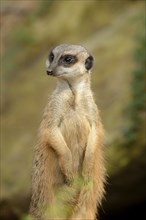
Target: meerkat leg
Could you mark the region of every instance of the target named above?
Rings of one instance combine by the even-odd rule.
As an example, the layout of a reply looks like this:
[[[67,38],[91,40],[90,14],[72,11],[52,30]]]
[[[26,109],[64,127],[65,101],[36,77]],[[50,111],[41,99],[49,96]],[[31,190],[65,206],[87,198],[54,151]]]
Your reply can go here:
[[[95,218],[97,206],[96,208],[96,202],[93,194],[93,190],[90,189],[86,187],[84,187],[81,191],[79,196],[77,206],[75,207],[74,212],[70,219],[71,220],[94,220]]]
[[[97,129],[95,125],[92,125],[89,135],[87,142],[87,145],[85,153],[84,162],[83,160],[82,174],[85,180],[86,181],[88,182],[92,176],[93,172],[93,166],[95,154],[96,149],[97,145],[97,143],[96,145],[98,137],[97,134]]]
[[[103,134],[103,133],[102,129],[100,133],[97,133],[97,128],[93,125],[89,134],[85,155],[83,163],[82,173],[83,177],[83,182],[77,203],[77,205],[74,211],[74,213],[70,219],[71,220],[82,220],[80,219],[89,220],[94,220],[96,216],[98,206],[100,205],[104,192],[105,172],[103,164],[102,150],[101,149],[102,145],[101,140],[100,140]]]
[[[55,151],[59,158],[59,163],[61,170],[65,176],[67,181],[72,181],[73,177],[73,170],[72,157],[71,152],[66,143],[63,136],[62,135],[60,131],[57,127],[53,128],[44,130],[42,135],[43,139],[43,142],[46,142],[44,143],[49,145],[47,146],[51,146],[51,148]]]
[[[89,134],[86,150],[84,160],[83,162],[82,173],[85,184],[89,185],[89,186],[93,184],[94,195],[93,195],[96,201],[98,201],[98,204],[100,204],[104,194],[104,186],[106,178],[105,179],[106,174],[105,170],[103,152],[103,141],[104,131],[102,126],[99,122],[98,127],[95,126],[97,125],[93,125]]]

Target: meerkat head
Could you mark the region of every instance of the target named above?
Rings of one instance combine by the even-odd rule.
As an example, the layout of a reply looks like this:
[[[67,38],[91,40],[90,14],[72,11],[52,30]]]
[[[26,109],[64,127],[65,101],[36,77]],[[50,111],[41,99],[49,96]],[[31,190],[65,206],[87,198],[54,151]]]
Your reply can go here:
[[[50,53],[47,60],[46,59],[47,74],[49,75],[58,77],[63,78],[69,78],[81,76],[83,75],[91,72],[91,69],[93,65],[93,57],[84,47],[77,45],[71,45],[63,44],[54,48]]]

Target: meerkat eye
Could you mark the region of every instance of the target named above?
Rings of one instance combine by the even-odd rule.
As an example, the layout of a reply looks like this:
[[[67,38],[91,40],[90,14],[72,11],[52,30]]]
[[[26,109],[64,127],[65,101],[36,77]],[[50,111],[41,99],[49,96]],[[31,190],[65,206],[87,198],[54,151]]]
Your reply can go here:
[[[65,55],[62,59],[63,63],[68,64],[72,64],[76,62],[76,57],[72,55]]]
[[[49,60],[51,63],[54,59],[54,54],[51,52],[49,56]]]
[[[64,61],[67,63],[71,63],[74,59],[74,57],[72,56],[65,56],[63,60]]]

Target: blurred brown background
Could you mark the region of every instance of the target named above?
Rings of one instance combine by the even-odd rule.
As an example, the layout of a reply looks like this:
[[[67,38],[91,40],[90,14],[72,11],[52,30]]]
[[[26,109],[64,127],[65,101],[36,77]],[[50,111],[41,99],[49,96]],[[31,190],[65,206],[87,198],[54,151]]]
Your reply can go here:
[[[35,144],[36,136],[44,107],[47,102],[47,96],[53,89],[55,85],[55,80],[46,75],[45,66],[45,61],[50,48],[61,43],[67,43],[80,44],[87,47],[91,52],[95,58],[95,65],[93,69],[92,80],[92,86],[106,132],[106,136],[105,151],[107,163],[108,179],[106,198],[101,209],[101,220],[126,219],[132,219],[137,216],[138,220],[144,212],[144,207],[146,200],[146,164],[144,100],[145,67],[146,58],[145,53],[145,1],[141,0],[99,0],[92,1],[88,0],[78,1],[51,1],[1,0],[1,48],[0,52],[1,60],[1,170],[0,220],[28,219],[23,216],[27,213],[30,199],[30,186],[33,147]]]

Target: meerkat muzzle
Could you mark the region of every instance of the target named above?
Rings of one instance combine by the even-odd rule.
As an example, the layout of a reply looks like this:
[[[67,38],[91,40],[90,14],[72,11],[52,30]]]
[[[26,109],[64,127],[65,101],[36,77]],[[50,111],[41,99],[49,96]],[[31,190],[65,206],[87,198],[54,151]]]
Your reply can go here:
[[[46,71],[47,75],[53,75],[55,73],[51,70],[48,70]]]

